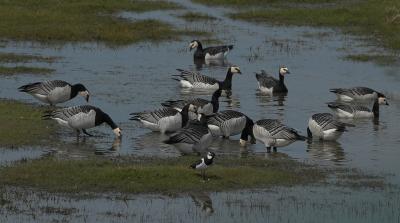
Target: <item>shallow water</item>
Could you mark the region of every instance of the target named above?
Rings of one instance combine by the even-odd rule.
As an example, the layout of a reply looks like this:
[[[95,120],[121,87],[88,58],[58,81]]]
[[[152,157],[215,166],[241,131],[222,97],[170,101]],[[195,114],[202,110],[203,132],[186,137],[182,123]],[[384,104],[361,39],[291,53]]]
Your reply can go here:
[[[138,124],[129,120],[129,113],[159,108],[161,102],[170,99],[179,99],[199,96],[198,93],[180,89],[177,82],[171,79],[177,68],[196,70],[220,79],[224,78],[228,64],[239,65],[243,74],[233,77],[233,94],[231,99],[220,98],[220,110],[231,109],[239,110],[255,120],[263,118],[276,118],[305,134],[308,118],[315,112],[330,112],[325,103],[336,99],[328,88],[341,87],[366,86],[379,90],[388,95],[390,106],[381,107],[381,116],[378,124],[370,120],[358,120],[353,123],[357,126],[348,130],[336,143],[314,143],[296,142],[277,151],[286,154],[294,159],[331,166],[356,167],[373,174],[394,175],[387,180],[395,184],[400,184],[399,163],[400,152],[398,148],[400,127],[397,123],[400,116],[400,92],[399,88],[400,76],[396,65],[383,67],[372,63],[360,63],[343,60],[347,52],[365,52],[372,49],[365,42],[351,36],[345,36],[332,29],[317,29],[306,27],[276,27],[230,20],[222,15],[226,9],[202,6],[184,1],[181,2],[192,11],[206,12],[219,19],[204,24],[200,22],[188,23],[174,16],[184,11],[160,11],[142,14],[122,13],[118,15],[132,19],[159,18],[185,28],[198,28],[213,32],[222,42],[236,45],[224,64],[209,64],[197,65],[193,63],[192,54],[188,49],[190,38],[157,44],[146,43],[116,48],[110,48],[101,44],[70,44],[58,47],[41,45],[34,43],[6,43],[2,50],[6,52],[39,54],[46,56],[62,56],[61,60],[48,66],[57,70],[52,76],[23,75],[0,77],[0,98],[9,98],[37,103],[31,96],[17,92],[17,88],[23,84],[50,79],[61,79],[73,83],[79,82],[85,84],[92,94],[90,104],[100,107],[112,117],[123,129],[123,137],[121,141],[115,141],[112,130],[104,126],[88,131],[97,136],[76,143],[74,132],[64,129],[60,130],[61,141],[48,148],[54,155],[69,158],[101,155],[112,156],[128,155],[169,157],[181,155],[174,147],[161,143],[165,136],[140,128]],[[258,94],[254,72],[264,69],[277,75],[279,64],[285,64],[291,72],[285,80],[289,93],[284,97],[271,97]],[[228,153],[240,155],[249,154],[266,155],[264,145],[258,144],[249,146],[245,149],[240,148],[237,135],[230,140],[216,139],[211,149],[222,155]],[[385,210],[369,213],[369,208],[376,209],[372,198],[370,208],[362,190],[355,196],[363,199],[349,201],[362,208],[365,203],[365,216],[353,213],[347,215],[355,218],[353,222],[374,222],[379,217],[363,218],[370,215],[386,216]],[[33,158],[49,153],[27,148],[18,150],[2,150],[1,162],[15,161],[18,157]],[[225,215],[215,213],[220,220],[226,216],[240,216],[244,220],[246,216],[263,217],[270,216],[262,211],[256,214],[252,211],[237,212],[220,206]],[[282,215],[285,219],[270,218],[272,222],[283,221],[294,222],[298,214],[303,214],[294,206],[284,206],[279,211],[286,209],[295,210],[294,215]],[[169,207],[168,202],[173,202],[172,209],[190,201],[190,197],[171,201],[163,199],[163,207]],[[321,218],[343,214],[345,208],[338,210],[325,207],[326,214],[321,213]],[[78,97],[62,106],[68,106],[85,104],[83,98]],[[201,215],[201,211],[195,208],[182,210],[187,215]],[[334,206],[343,201],[333,197],[327,198]],[[249,198],[242,194],[232,193],[228,196],[245,196],[237,199],[244,201]],[[315,204],[305,202],[304,206],[325,205],[322,200]],[[375,202],[385,203],[387,196],[381,196]],[[311,213],[306,211],[300,221],[309,222],[306,215]],[[399,219],[397,212],[392,217],[381,221]],[[210,98],[212,94],[202,92],[201,97]],[[216,193],[213,197],[223,197],[225,193]],[[153,215],[148,215],[150,221],[157,221]],[[398,196],[393,206],[399,208]],[[99,218],[90,219],[89,223]]]

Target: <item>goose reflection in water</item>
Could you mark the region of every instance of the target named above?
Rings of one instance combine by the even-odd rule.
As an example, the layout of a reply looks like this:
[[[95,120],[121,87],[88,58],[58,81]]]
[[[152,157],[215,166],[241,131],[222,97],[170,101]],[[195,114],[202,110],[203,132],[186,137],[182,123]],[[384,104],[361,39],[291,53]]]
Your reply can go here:
[[[194,61],[193,61],[195,66],[198,71],[202,70],[204,65],[208,67],[226,67],[231,65],[226,59],[222,60],[214,60],[198,59],[194,59]]]
[[[119,152],[121,147],[121,143],[122,139],[117,137],[113,142],[111,146],[112,147],[104,148],[98,148],[95,150],[95,154],[97,155],[101,155],[110,156],[119,155]]]
[[[339,164],[344,161],[345,161],[345,153],[340,143],[336,141],[325,141],[313,140],[308,142],[307,147],[307,151],[310,155],[312,157],[316,159],[323,160],[331,161],[335,163],[335,164]]]
[[[257,90],[256,97],[258,98],[260,106],[264,107],[267,106],[273,105],[274,106],[279,106],[279,107],[283,106],[287,96],[287,93],[274,93],[273,95],[269,94],[262,93],[261,91]]]

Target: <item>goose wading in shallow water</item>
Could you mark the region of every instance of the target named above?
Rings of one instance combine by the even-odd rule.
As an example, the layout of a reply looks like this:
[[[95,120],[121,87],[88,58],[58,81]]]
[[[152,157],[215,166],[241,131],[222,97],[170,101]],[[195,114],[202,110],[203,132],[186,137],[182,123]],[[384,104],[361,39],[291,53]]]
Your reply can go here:
[[[229,51],[233,49],[233,45],[227,45],[208,47],[203,49],[203,47],[199,40],[194,40],[190,42],[189,47],[190,52],[191,50],[196,48],[196,50],[194,54],[194,59],[211,60],[219,60],[224,59],[229,52]]]
[[[255,138],[253,135],[252,126],[253,128],[253,121],[248,117],[242,113],[237,111],[231,110],[226,110],[224,111],[218,112],[211,116],[207,117],[207,121],[208,127],[213,136],[223,136],[224,138],[228,138],[231,136],[237,135],[241,133],[240,142],[239,140],[241,146],[245,146],[251,135],[251,139],[250,143],[255,144]]]
[[[253,127],[253,133],[256,139],[263,143],[266,147],[268,154],[271,150],[272,147],[275,153],[278,147],[283,147],[288,145],[294,142],[299,140],[304,141],[308,138],[299,134],[295,129],[288,127],[280,122],[279,120],[273,119],[263,119],[256,122]]]
[[[65,102],[74,98],[79,94],[85,98],[88,103],[89,99],[89,92],[84,85],[80,84],[80,83],[73,85],[61,80],[50,80],[52,81],[39,82],[23,85],[17,89],[21,92],[25,92],[31,95],[37,99],[45,103],[52,105],[56,105],[56,104]]]
[[[330,107],[337,117],[342,118],[379,118],[379,109],[380,105],[389,105],[386,98],[384,97],[380,97],[376,98],[373,105],[372,110],[362,105],[354,104],[349,104],[338,102],[332,102],[328,103],[327,102],[329,109]]]
[[[348,102],[356,100],[361,101],[372,101],[379,97],[384,98],[385,98],[385,95],[370,88],[366,87],[355,87],[351,88],[336,88],[330,89],[330,92],[335,93],[337,96],[338,100],[344,101]]]
[[[202,174],[203,180],[206,180],[205,174],[205,170],[211,165],[212,165],[214,157],[215,157],[215,153],[211,152],[208,152],[207,155],[196,162],[194,163],[190,166],[192,169],[201,170]]]
[[[45,119],[52,119],[57,121],[61,125],[65,127],[71,128],[77,132],[78,138],[81,130],[85,135],[93,136],[85,131],[87,129],[92,128],[99,125],[105,123],[110,126],[117,137],[121,137],[121,130],[114,122],[109,115],[104,112],[100,109],[96,107],[88,105],[84,105],[80,106],[77,106],[58,109],[51,111],[47,112],[43,117]]]
[[[188,104],[182,108],[181,112],[178,111],[172,108],[163,108],[153,111],[149,111],[134,113],[129,114],[133,115],[130,120],[138,121],[142,123],[143,127],[151,129],[153,131],[160,131],[161,133],[172,132],[176,131],[183,127],[188,123],[189,119],[189,112],[196,112],[197,109],[195,105]]]
[[[196,120],[191,120],[188,125],[177,131],[176,133],[172,134],[168,140],[164,141],[164,143],[173,145],[178,148],[178,150],[184,154],[189,154],[194,152],[199,153],[205,151],[211,144],[213,140],[213,137],[207,126],[206,116],[201,116],[200,121]]]
[[[193,72],[180,69],[176,69],[181,73],[173,76],[179,77],[182,79],[176,78],[172,78],[175,80],[180,82],[181,87],[185,88],[204,89],[214,90],[221,89],[223,94],[229,94],[232,89],[232,78],[235,73],[241,74],[240,68],[237,66],[232,66],[228,68],[226,76],[223,81],[218,81],[217,79],[201,74],[197,72]]]
[[[336,120],[332,114],[328,113],[318,113],[313,115],[311,115],[313,116],[309,119],[307,131],[309,139],[310,138],[324,140],[332,141],[337,139],[346,131],[346,127],[355,127],[354,125],[341,122]]]
[[[167,107],[175,109],[179,111],[181,111],[184,106],[188,104],[192,104],[196,106],[197,108],[197,113],[199,114],[203,114],[207,116],[211,115],[217,112],[219,108],[219,98],[221,95],[221,89],[219,89],[214,92],[212,96],[211,101],[204,99],[200,98],[196,98],[187,100],[173,100],[165,101],[165,102],[161,104],[165,107]]]
[[[259,73],[256,73],[256,78],[258,82],[259,88],[259,89],[262,93],[266,93],[270,94],[275,93],[286,93],[289,91],[288,90],[284,83],[284,79],[286,74],[290,74],[290,72],[287,67],[282,65],[279,69],[279,80],[275,78],[268,74],[263,70]]]

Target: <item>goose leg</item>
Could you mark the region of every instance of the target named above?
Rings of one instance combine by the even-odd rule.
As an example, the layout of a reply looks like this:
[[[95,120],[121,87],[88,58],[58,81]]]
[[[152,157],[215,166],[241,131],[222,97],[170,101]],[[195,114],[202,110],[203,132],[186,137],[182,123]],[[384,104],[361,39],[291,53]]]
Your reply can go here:
[[[80,130],[76,130],[77,141],[78,139],[79,141],[80,134]]]
[[[93,135],[88,133],[85,129],[82,129],[82,131],[85,135],[93,137]]]
[[[206,180],[205,175],[205,170],[202,170],[202,175],[204,182]]]
[[[273,147],[273,151],[276,152],[277,152],[277,147]]]
[[[270,153],[271,151],[271,147],[266,147],[267,151],[267,153]]]

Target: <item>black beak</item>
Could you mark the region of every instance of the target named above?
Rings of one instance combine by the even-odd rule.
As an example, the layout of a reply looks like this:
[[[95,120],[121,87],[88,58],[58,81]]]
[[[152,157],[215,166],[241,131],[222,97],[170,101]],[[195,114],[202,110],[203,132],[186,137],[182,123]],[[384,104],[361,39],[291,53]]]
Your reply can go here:
[[[386,104],[387,105],[389,106],[389,103],[387,101]]]
[[[238,74],[242,74],[242,73],[239,69]]]
[[[289,70],[285,73],[290,74],[290,71]]]
[[[89,96],[90,98],[89,94],[85,96],[87,97],[85,99],[88,103],[89,101]]]

